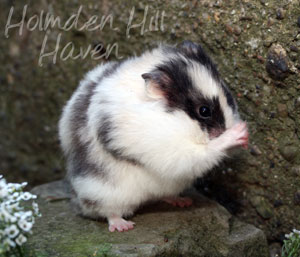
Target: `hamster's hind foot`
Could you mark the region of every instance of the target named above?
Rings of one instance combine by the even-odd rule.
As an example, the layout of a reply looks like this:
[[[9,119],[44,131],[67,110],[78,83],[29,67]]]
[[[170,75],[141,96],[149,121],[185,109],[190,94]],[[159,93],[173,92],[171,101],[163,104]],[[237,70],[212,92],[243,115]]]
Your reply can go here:
[[[126,231],[130,230],[134,228],[135,223],[131,221],[128,221],[120,217],[116,216],[113,216],[108,218],[109,227],[109,231],[112,232],[114,232],[116,230],[120,232],[125,231]]]
[[[177,206],[182,208],[183,207],[188,207],[192,205],[193,201],[191,198],[187,197],[165,197],[167,198],[163,198],[162,200],[174,206]]]

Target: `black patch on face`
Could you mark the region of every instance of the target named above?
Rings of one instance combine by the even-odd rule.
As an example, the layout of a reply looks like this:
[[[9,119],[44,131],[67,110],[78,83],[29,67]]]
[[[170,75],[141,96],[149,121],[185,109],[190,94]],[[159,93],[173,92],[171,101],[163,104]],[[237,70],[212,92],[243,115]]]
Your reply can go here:
[[[91,98],[96,87],[103,79],[111,75],[118,67],[121,63],[115,63],[110,67],[106,68],[101,77],[99,77],[97,83],[92,81],[86,82],[84,93],[78,96],[72,107],[71,121],[72,141],[72,149],[67,158],[68,169],[69,175],[82,175],[91,174],[105,177],[105,168],[104,164],[99,165],[88,161],[88,144],[82,143],[79,137],[79,130],[85,127],[87,123],[87,111],[90,104]]]
[[[211,112],[212,116],[208,119],[205,120],[201,123],[204,123],[207,130],[209,132],[216,129],[218,131],[224,131],[225,129],[225,120],[223,112],[221,108],[220,103],[218,97],[214,97],[214,98],[209,100],[209,105],[211,109]]]
[[[221,81],[221,85],[227,101],[227,104],[232,108],[233,112],[237,112],[237,106],[236,102],[227,86],[226,85],[223,81]]]
[[[101,120],[100,125],[98,131],[98,138],[101,142],[105,150],[111,154],[114,158],[119,160],[128,162],[134,165],[142,165],[133,157],[132,157],[125,153],[127,151],[126,150],[119,147],[112,147],[111,143],[113,139],[111,135],[111,134],[116,128],[111,120],[108,116],[104,116]]]
[[[153,80],[158,85],[162,91],[170,109],[180,109],[186,112],[193,120],[197,120],[202,128],[207,130],[209,132],[214,129],[223,130],[225,129],[225,121],[218,97],[211,99],[205,98],[194,86],[187,72],[188,64],[184,60],[177,58],[157,66],[152,72],[146,74],[145,80]],[[210,107],[211,117],[209,118],[204,118],[200,115],[199,111],[202,106]]]
[[[218,71],[216,66],[209,56],[206,53],[203,48],[199,45],[190,41],[183,41],[178,47],[178,49],[169,47],[166,47],[165,50],[169,52],[173,51],[173,53],[176,53],[179,49],[179,52],[187,58],[199,63],[204,66],[205,66],[212,76],[217,83],[217,84],[221,85],[227,101],[227,104],[232,108],[233,112],[237,112],[237,106],[235,101],[231,93],[226,85],[221,79]]]

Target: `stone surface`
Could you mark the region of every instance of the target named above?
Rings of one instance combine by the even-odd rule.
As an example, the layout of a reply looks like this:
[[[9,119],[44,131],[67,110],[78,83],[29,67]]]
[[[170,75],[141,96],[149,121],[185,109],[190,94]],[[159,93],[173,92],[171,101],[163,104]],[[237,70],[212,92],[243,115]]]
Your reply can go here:
[[[135,230],[127,232],[109,232],[105,221],[94,221],[77,216],[72,210],[67,199],[70,195],[65,193],[66,184],[61,182],[56,182],[33,189],[33,193],[40,195],[39,204],[43,217],[37,220],[32,237],[29,242],[30,249],[35,249],[36,253],[44,257],[68,257],[105,256],[125,256],[129,257],[140,256],[193,256],[226,257],[268,257],[268,249],[266,239],[262,231],[253,226],[241,222],[217,203],[197,193],[188,193],[194,198],[194,205],[188,209],[176,208],[165,203],[153,203],[145,206],[138,211],[132,219],[136,224]]]
[[[282,250],[282,246],[278,243],[274,242],[276,243],[272,243],[270,246],[270,257],[280,257],[281,255]]]
[[[285,49],[279,44],[275,44],[270,47],[267,58],[266,69],[269,74],[272,78],[277,80],[281,80],[285,78],[289,75],[288,70],[289,72],[289,63]]]
[[[252,204],[256,209],[256,210],[261,217],[265,219],[268,219],[272,217],[273,215],[272,207],[264,197],[260,196],[255,196],[251,198],[250,199],[250,200]]]
[[[298,146],[288,145],[289,146],[284,146],[284,147],[279,149],[281,154],[282,154],[282,155],[287,161],[292,162],[295,158],[297,155],[299,151],[299,147]]]

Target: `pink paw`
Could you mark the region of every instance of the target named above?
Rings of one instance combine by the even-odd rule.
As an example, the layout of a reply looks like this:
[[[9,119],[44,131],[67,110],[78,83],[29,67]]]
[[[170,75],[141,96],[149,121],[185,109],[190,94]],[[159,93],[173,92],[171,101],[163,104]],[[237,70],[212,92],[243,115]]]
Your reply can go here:
[[[240,146],[241,146],[246,149],[248,148],[248,141],[249,135],[247,127],[247,124],[244,122],[240,122],[232,127],[232,128],[228,129],[221,135],[217,138],[213,139],[211,142],[211,146],[217,148],[221,150],[225,150],[233,147]]]
[[[135,224],[134,222],[128,221],[122,218],[118,217],[114,217],[112,218],[108,218],[109,226],[109,230],[110,232],[114,232],[116,230],[120,232],[125,231],[127,231],[133,229]]]
[[[237,124],[230,129],[235,135],[235,144],[232,146],[239,146],[239,145],[246,149],[248,148],[249,132],[248,134],[247,124],[244,122],[242,122]]]
[[[162,200],[174,206],[177,206],[182,208],[183,207],[187,207],[192,205],[193,201],[191,198],[185,197],[167,197]]]

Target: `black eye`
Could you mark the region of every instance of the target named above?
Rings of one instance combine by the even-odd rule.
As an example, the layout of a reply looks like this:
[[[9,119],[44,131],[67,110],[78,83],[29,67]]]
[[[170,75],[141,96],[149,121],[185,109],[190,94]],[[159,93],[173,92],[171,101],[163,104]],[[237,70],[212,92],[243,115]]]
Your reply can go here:
[[[199,113],[203,118],[207,118],[211,117],[211,111],[209,107],[205,106],[201,106],[199,109]]]

